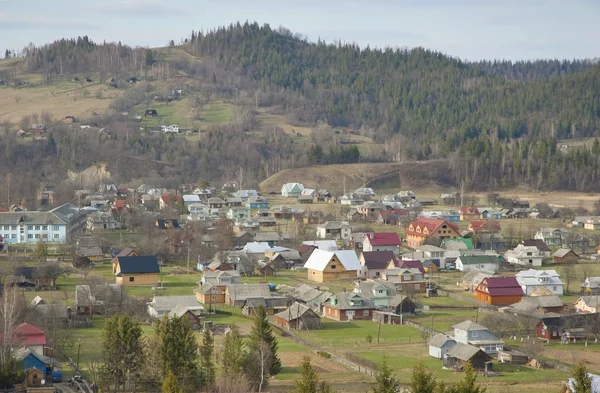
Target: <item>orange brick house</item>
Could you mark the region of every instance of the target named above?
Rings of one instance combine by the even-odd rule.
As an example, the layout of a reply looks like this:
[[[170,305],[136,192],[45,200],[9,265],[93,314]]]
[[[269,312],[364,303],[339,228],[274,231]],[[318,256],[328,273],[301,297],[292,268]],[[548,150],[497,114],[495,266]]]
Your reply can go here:
[[[407,245],[412,248],[416,248],[422,245],[428,238],[436,237],[440,239],[440,241],[444,239],[453,239],[460,238],[459,228],[456,225],[445,220],[439,219],[420,217],[420,218],[410,223],[406,229]]]
[[[483,279],[479,285],[478,284],[475,290],[477,300],[486,304],[502,306],[508,305],[520,302],[524,295],[522,288],[515,277],[505,277],[491,276]]]

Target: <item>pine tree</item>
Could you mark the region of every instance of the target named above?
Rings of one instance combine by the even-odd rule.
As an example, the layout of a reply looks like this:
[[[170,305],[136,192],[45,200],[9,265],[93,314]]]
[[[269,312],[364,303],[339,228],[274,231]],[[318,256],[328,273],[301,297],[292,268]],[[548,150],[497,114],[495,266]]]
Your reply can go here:
[[[183,391],[174,373],[169,370],[163,382],[161,390],[161,393],[182,393]]]
[[[236,325],[233,325],[225,337],[222,357],[223,367],[223,373],[226,375],[238,375],[242,373],[245,359],[245,355],[243,347],[243,343],[239,329]]]
[[[400,385],[398,379],[394,376],[391,368],[388,364],[388,360],[387,356],[383,356],[379,369],[375,376],[376,384],[373,389],[373,393],[395,393]]]
[[[410,390],[411,393],[434,393],[437,383],[436,379],[433,376],[433,372],[428,372],[426,368],[422,362],[418,362],[413,368],[411,377]]]
[[[201,373],[205,387],[214,385],[216,377],[215,376],[215,365],[213,360],[213,356],[214,348],[213,350],[214,340],[213,335],[209,329],[206,328],[204,329],[202,345],[200,351]]]
[[[311,364],[309,356],[304,356],[300,365],[300,369],[301,377],[295,381],[296,387],[293,393],[316,393],[319,386],[319,381],[318,376]]]
[[[572,375],[573,380],[572,383],[573,393],[592,393],[592,382],[590,377],[589,377],[587,368],[583,362],[579,362],[573,370]]]
[[[131,320],[128,315],[115,315],[107,320],[105,327],[102,333],[102,357],[103,363],[100,370],[103,377],[112,383],[116,391],[119,386],[133,378],[137,378],[141,372],[144,362],[144,342],[142,336],[142,330],[138,322]]]
[[[464,375],[463,379],[453,386],[447,389],[446,389],[444,393],[486,393],[486,388],[481,386],[476,383],[477,377],[476,373],[471,364],[467,364],[464,369]]]
[[[278,346],[278,342],[273,333],[272,328],[267,318],[266,310],[260,305],[257,310],[253,326],[249,337],[248,346],[250,352],[257,350],[261,343],[265,343],[270,349],[270,360],[269,371],[270,375],[275,375],[281,370],[281,362],[277,355]]]

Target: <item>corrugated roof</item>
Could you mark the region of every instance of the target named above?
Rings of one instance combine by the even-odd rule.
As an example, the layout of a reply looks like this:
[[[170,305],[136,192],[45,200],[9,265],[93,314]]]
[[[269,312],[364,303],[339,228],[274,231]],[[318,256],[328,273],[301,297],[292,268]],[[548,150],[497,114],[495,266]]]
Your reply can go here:
[[[434,336],[433,336],[428,343],[429,346],[434,346],[432,347],[440,348],[449,341],[456,343],[456,341],[453,337],[443,334],[438,334]]]
[[[485,282],[487,289],[487,293],[492,296],[520,296],[524,295],[523,291],[520,285],[515,277],[489,277],[484,279],[482,283]]]
[[[502,256],[484,255],[461,255],[459,258],[463,265],[471,265],[476,264],[480,265],[487,264],[500,264],[503,260]]]
[[[367,233],[364,235],[372,246],[397,246],[401,245],[401,241],[399,235],[396,233],[392,232],[390,233]]]
[[[147,255],[143,256],[129,256],[117,257],[117,261],[119,265],[121,273],[126,274],[160,273],[159,265],[156,256]]]
[[[551,256],[560,258],[564,257],[570,253],[573,253],[577,258],[578,256],[578,254],[577,254],[572,250],[568,248],[560,248]]]
[[[155,296],[152,302],[149,303],[155,310],[160,311],[169,311],[173,310],[176,306],[181,306],[185,307],[189,309],[205,309],[198,301],[194,295],[190,295],[188,296]]]
[[[246,298],[255,297],[270,297],[271,295],[268,283],[260,283],[258,284],[233,284],[228,286],[227,289],[230,298],[235,301],[245,300]]]
[[[287,321],[290,321],[311,313],[317,315],[310,308],[303,304],[295,302],[286,310],[276,314],[280,318]]]
[[[352,292],[340,292],[333,296],[332,299],[337,299],[338,303],[337,305],[328,305],[331,307],[341,310],[364,309],[374,309],[375,307],[374,303],[371,300]]]

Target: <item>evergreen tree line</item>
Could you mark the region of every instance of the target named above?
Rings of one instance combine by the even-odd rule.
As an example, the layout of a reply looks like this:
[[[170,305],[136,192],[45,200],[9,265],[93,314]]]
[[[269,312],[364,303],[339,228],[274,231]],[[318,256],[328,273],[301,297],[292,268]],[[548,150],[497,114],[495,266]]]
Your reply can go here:
[[[471,64],[423,48],[373,50],[369,48],[361,49],[355,44],[327,44],[321,41],[312,43],[280,30],[273,30],[267,25],[240,23],[205,33],[192,32],[187,48],[193,55],[213,57],[229,68],[261,82],[264,87],[283,88],[301,93],[306,98],[291,105],[283,101],[283,110],[311,112],[310,120],[323,120],[333,126],[361,126],[365,124],[376,127],[381,138],[397,133],[421,140],[445,142],[446,138],[457,134],[460,142],[497,130],[500,140],[539,133],[558,138],[591,136],[596,133],[600,124],[600,65],[593,65],[589,62],[561,62],[518,63],[510,66],[525,74],[529,83],[498,76],[505,71],[491,72],[486,70],[506,68],[505,62]]]
[[[345,147],[343,145],[331,146],[326,153],[320,145],[312,145],[308,152],[308,161],[309,165],[330,164],[337,164],[358,163],[360,160],[360,151],[356,145]]]

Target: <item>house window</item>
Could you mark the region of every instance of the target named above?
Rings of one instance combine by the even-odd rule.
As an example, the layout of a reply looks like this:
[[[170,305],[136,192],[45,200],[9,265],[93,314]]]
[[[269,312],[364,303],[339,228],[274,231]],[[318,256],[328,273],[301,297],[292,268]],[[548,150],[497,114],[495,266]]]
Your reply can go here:
[[[33,234],[28,234],[28,238],[31,239],[33,238]]]
[[[54,234],[54,239],[59,239],[60,235],[58,234]]]
[[[134,277],[129,277],[129,282],[134,282]]]
[[[32,225],[28,225],[27,228],[29,230],[33,230],[33,226]]]
[[[60,230],[60,226],[58,225],[54,225],[53,228],[54,231],[56,231]]]
[[[216,295],[212,295],[212,300],[216,300]]]
[[[4,228],[4,230],[9,230],[9,226],[7,225],[5,225]]]
[[[38,239],[40,238],[40,235],[39,234],[35,234],[35,238]]]
[[[17,235],[16,234],[12,234],[11,237],[12,239],[16,239],[17,237]]]
[[[48,231],[48,227],[49,226],[46,225],[42,226],[42,230],[46,231],[47,229]]]
[[[553,286],[553,291],[557,291],[557,286]]]
[[[40,230],[40,226],[38,225],[36,225],[35,228],[36,231],[39,231]]]
[[[330,269],[331,268],[332,269],[336,269],[336,265],[331,265]]]
[[[11,228],[12,230],[16,230],[17,228],[16,224],[15,226],[14,224]]]
[[[369,310],[363,310],[363,316],[369,316]]]
[[[478,337],[478,331],[474,331],[473,330],[472,335],[473,338]]]

